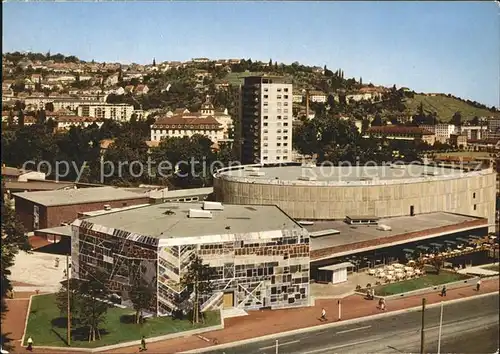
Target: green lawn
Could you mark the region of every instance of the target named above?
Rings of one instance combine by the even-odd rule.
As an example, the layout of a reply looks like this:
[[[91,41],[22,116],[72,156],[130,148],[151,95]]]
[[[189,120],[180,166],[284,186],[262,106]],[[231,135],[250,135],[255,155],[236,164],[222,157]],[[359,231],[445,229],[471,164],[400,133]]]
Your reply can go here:
[[[500,272],[500,264],[493,264],[495,265],[490,265],[485,267],[481,267],[484,269],[497,272]]]
[[[75,347],[96,347],[138,340],[144,335],[148,338],[204,327],[213,326],[220,323],[220,312],[207,312],[205,323],[194,326],[187,320],[174,320],[170,317],[148,318],[143,325],[138,325],[131,321],[135,312],[130,309],[122,309],[113,307],[108,310],[106,321],[101,330],[101,339],[90,343],[84,337],[87,333],[79,329],[72,330],[73,338],[71,345]],[[31,336],[36,346],[66,346],[66,318],[61,318],[55,302],[55,293],[33,297],[31,305],[25,339]]]
[[[428,273],[424,276],[417,278],[375,287],[375,295],[386,296],[393,295],[439,285],[466,279],[471,277],[463,274],[453,273],[446,271],[442,271],[438,274]]]

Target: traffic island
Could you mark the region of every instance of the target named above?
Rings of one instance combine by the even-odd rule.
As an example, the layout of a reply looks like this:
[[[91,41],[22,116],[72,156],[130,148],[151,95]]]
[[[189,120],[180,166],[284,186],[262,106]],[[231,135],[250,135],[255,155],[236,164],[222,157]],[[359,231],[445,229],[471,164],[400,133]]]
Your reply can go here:
[[[61,317],[60,312],[56,304],[56,295],[52,294],[32,296],[23,343],[26,347],[29,336],[33,339],[36,348],[69,349],[94,349],[89,351],[100,351],[129,346],[140,343],[142,336],[146,336],[147,343],[152,342],[217,330],[224,328],[219,311],[208,311],[204,313],[204,323],[194,325],[189,319],[174,319],[170,317],[154,317],[146,318],[142,324],[135,324],[135,311],[127,308],[112,307],[108,309],[104,323],[99,327],[100,339],[89,343],[88,337],[89,329],[79,327],[78,322],[74,324],[71,333],[72,339],[70,347],[66,341],[67,330],[66,332],[67,321],[66,317]]]

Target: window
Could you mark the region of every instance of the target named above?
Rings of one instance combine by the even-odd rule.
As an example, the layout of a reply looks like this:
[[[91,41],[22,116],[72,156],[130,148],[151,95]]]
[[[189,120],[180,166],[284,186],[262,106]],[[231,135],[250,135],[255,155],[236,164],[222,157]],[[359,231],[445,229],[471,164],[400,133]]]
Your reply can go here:
[[[268,109],[266,107],[264,110],[263,108],[263,113],[268,113]]]
[[[278,127],[281,127],[281,123],[279,121],[277,124]]]
[[[280,143],[275,144],[279,147],[280,145],[281,147],[281,143]]]
[[[263,145],[264,147],[268,147],[268,143],[264,143]]]
[[[288,136],[283,136],[283,140],[288,140]]]
[[[281,113],[281,109],[279,107],[277,110],[277,113]]]
[[[288,156],[283,156],[284,161],[285,160],[288,160]]]
[[[269,152],[267,151],[269,150],[265,149],[264,148],[263,153],[267,154]]]
[[[281,136],[277,136],[277,140],[281,140]]]
[[[288,88],[284,88],[284,92],[288,92]]]
[[[477,198],[476,197],[476,193],[474,191],[473,195],[473,199]]]
[[[278,121],[279,120],[282,118],[279,114],[277,117]]]
[[[288,123],[286,122],[282,125],[287,126],[288,126]]]
[[[284,109],[284,113],[288,113],[288,109]]]
[[[477,206],[478,205],[474,204],[474,210],[477,210]]]
[[[281,99],[283,97],[281,95],[277,95],[277,99]]]
[[[264,99],[268,99],[268,95],[264,95]]]
[[[269,137],[265,136],[264,135],[263,140],[267,140],[266,141],[269,139],[267,138]]]
[[[263,116],[263,119],[266,120],[268,119],[268,116]]]
[[[264,102],[263,105],[263,106],[267,107],[268,106],[268,102]]]
[[[283,106],[284,104],[284,106],[288,106],[288,102],[284,102]]]
[[[276,160],[280,160],[280,156],[276,156]]]
[[[265,121],[263,124],[264,127],[267,127],[268,125],[267,121],[266,123]]]
[[[264,160],[268,160],[268,156],[264,156],[263,158]]]
[[[288,133],[288,131],[289,130],[285,129],[284,128],[283,133]]]
[[[277,102],[277,106],[281,106],[281,102]]]
[[[281,88],[277,88],[277,92],[281,92]]]
[[[268,132],[268,130],[266,129],[262,131],[264,132],[262,133],[267,134]]]
[[[287,120],[288,118],[288,116],[286,115],[282,117],[284,118],[282,119]]]
[[[284,99],[288,99],[290,97],[288,95],[284,95]]]
[[[283,146],[288,146],[288,143],[283,143]]]

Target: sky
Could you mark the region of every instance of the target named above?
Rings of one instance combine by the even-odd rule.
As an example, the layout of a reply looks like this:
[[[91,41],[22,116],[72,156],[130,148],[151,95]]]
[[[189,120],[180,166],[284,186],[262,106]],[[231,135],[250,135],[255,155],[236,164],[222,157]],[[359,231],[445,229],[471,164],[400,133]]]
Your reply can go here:
[[[304,64],[344,69],[345,77],[362,77],[364,83],[405,86],[419,92],[449,93],[486,104],[500,107],[500,6],[491,1],[481,2],[326,2],[218,1],[152,2],[148,1],[112,2],[68,2],[3,2],[3,52],[22,51],[61,53],[89,60],[149,64],[155,58],[157,63],[168,60],[188,60],[195,57],[222,58],[250,58],[257,60],[290,63],[297,61]]]

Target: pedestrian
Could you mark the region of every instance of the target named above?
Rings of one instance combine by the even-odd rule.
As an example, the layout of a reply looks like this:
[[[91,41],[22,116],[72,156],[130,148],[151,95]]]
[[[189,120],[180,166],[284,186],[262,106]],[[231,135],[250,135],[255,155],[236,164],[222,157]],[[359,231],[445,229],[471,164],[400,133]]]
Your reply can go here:
[[[145,337],[143,334],[141,341],[141,347],[139,349],[140,352],[145,351],[147,350],[146,345]]]
[[[321,319],[321,321],[327,321],[326,315],[326,311],[325,308],[322,308]]]
[[[33,341],[31,337],[28,337],[27,344],[27,350],[29,351],[33,351]]]
[[[446,291],[447,293],[446,285],[444,285],[441,291],[441,295],[442,297],[446,297]]]
[[[381,298],[382,302],[381,300],[381,308],[384,312],[386,308],[386,303],[384,298]]]
[[[476,284],[476,291],[478,291],[479,293],[481,284],[481,279],[479,279]]]

